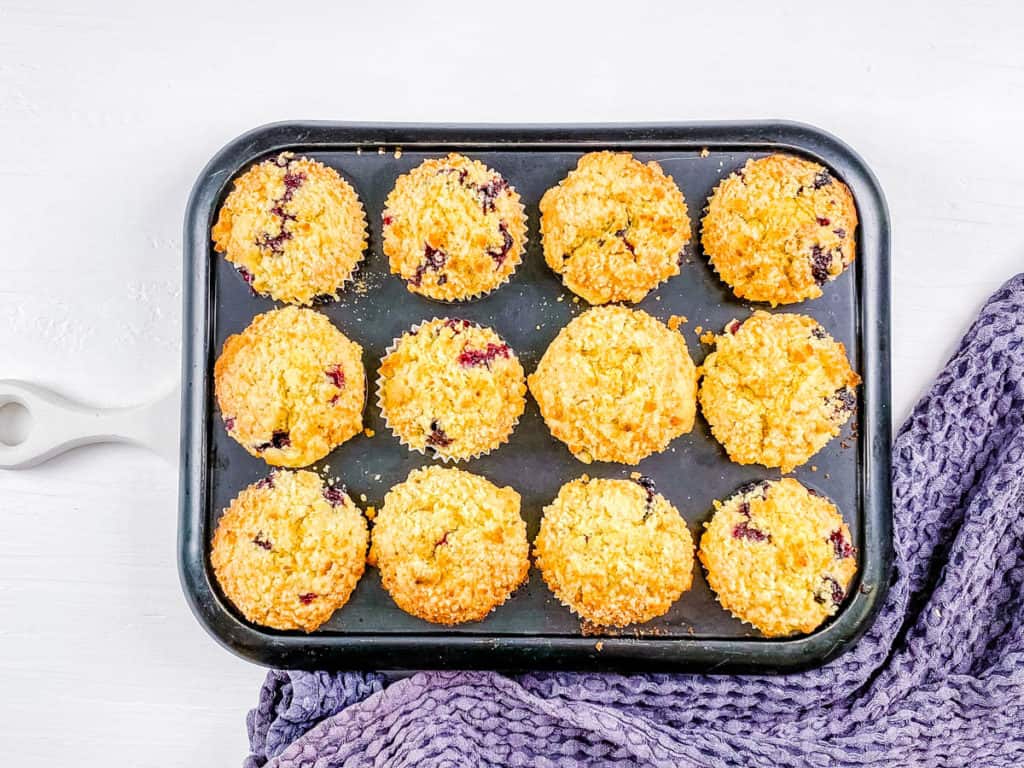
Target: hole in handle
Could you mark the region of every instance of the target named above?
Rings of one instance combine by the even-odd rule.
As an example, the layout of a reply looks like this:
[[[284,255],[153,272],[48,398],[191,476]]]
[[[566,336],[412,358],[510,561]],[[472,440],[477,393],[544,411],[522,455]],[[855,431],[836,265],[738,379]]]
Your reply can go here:
[[[16,446],[25,441],[31,429],[32,423],[31,411],[19,402],[7,402],[0,405],[0,443],[10,447]]]

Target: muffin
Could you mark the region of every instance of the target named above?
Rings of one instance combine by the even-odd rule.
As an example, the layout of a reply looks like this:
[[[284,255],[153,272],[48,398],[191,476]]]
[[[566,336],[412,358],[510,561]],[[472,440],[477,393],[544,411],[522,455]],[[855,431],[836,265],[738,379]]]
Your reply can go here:
[[[524,410],[526,389],[524,372],[514,352],[493,330],[468,321],[448,318],[432,320],[415,327],[396,342],[381,362],[378,384],[378,402],[386,423],[400,441],[411,449],[449,460],[467,459],[490,451],[507,441]]]
[[[569,323],[548,347],[535,372],[528,377],[529,387],[553,436],[564,442],[581,462],[603,461],[635,464],[647,456],[665,449],[671,440],[693,429],[695,411],[696,371],[682,336],[643,311],[617,306],[591,308]]]
[[[316,300],[333,299],[353,274],[367,246],[366,217],[356,192],[336,171],[316,161],[284,152],[251,168],[237,179],[221,208],[212,232],[214,247],[234,265],[253,290],[284,302],[307,305]]]
[[[300,629],[310,633],[329,619],[335,611],[345,605],[364,571],[368,534],[365,518],[340,485],[325,485],[318,475],[309,471],[276,471],[242,491],[225,510],[213,536],[211,558],[215,576],[224,594],[250,622],[282,630]]]
[[[322,458],[361,430],[366,389],[361,347],[341,333],[326,317],[314,310],[288,307],[258,315],[242,333],[228,337],[213,370],[216,398],[228,433],[251,454],[275,466],[302,467]]]
[[[789,477],[776,481],[749,484],[723,503],[715,501],[716,512],[701,537],[699,559],[707,571],[708,581],[722,606],[736,617],[760,630],[765,636],[774,637],[811,632],[836,613],[846,597],[857,567],[850,531],[832,502]]]
[[[714,435],[734,462],[741,464],[757,463],[787,472],[804,463],[838,433],[855,408],[860,377],[851,369],[843,344],[834,341],[816,320],[799,314],[771,314],[759,310],[742,323],[734,321],[715,339],[716,349],[706,357],[700,371],[702,378],[699,395],[702,411]]]
[[[671,177],[665,174],[657,162],[641,163],[628,153],[603,151],[585,154],[565,179],[545,193],[540,203],[542,240],[546,262],[570,290],[593,305],[619,301],[639,302],[658,284],[679,273],[683,250],[692,235],[684,196]]]
[[[453,153],[443,158],[427,160],[407,174],[400,176],[386,201],[383,213],[383,249],[389,260],[391,272],[404,278],[409,291],[434,299],[447,301],[464,300],[490,292],[509,279],[521,261],[526,239],[526,218],[519,196],[503,177],[480,162]]]
[[[645,622],[664,614],[692,584],[694,544],[686,524],[675,507],[657,492],[651,479],[635,474],[635,479],[590,479],[586,476],[563,485],[554,501],[544,509],[534,553],[544,580],[558,599],[583,619],[601,626],[622,626]]]
[[[430,622],[448,625],[481,620],[496,607],[504,603],[527,576],[529,564],[526,524],[520,516],[520,495],[509,487],[499,488],[482,477],[457,469],[432,466],[412,471],[406,481],[390,489],[375,519],[369,562],[379,568],[384,587],[403,611]]]
[[[820,297],[823,285],[839,276],[855,258],[855,235],[858,219],[853,197],[846,185],[819,164],[789,155],[776,154],[765,158],[748,160],[744,167],[723,180],[710,197],[702,231],[702,245],[713,267],[739,298],[767,302],[774,306]]]

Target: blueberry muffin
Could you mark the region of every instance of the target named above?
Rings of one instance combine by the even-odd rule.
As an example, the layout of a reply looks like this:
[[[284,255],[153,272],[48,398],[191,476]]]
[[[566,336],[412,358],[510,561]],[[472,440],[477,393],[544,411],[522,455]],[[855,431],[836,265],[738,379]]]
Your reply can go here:
[[[695,411],[696,371],[682,336],[643,311],[617,306],[592,308],[569,323],[548,347],[535,372],[528,377],[528,385],[552,434],[566,445],[581,462],[603,461],[636,464],[647,456],[665,449],[671,440],[693,429]]]
[[[545,507],[533,553],[545,581],[557,598],[586,621],[603,626],[622,626],[645,622],[666,613],[674,602],[691,587],[694,561],[694,545],[686,524],[674,506],[656,490],[652,479],[635,474],[635,479],[590,479],[586,476],[563,485],[554,501]]]
[[[776,305],[793,303],[822,296],[822,285],[839,276],[855,258],[855,235],[858,219],[853,198],[847,186],[819,164],[789,155],[776,154],[765,158],[748,160],[744,167],[723,180],[710,197],[702,231],[702,245],[713,267],[739,298]]]
[[[275,466],[302,467],[322,458],[361,430],[366,389],[361,347],[341,333],[325,316],[311,309],[288,307],[258,315],[242,333],[228,337],[213,370],[216,398],[228,433],[251,454]]]
[[[429,321],[404,334],[382,360],[378,379],[378,403],[388,426],[403,444],[414,450],[450,460],[468,459],[490,451],[507,441],[524,409],[526,389],[524,371],[514,352],[493,330],[468,321],[448,318]]]
[[[813,318],[796,314],[771,314],[759,310],[742,323],[734,320],[715,340],[716,349],[707,356],[701,368],[700,404],[713,434],[734,461],[741,464],[755,463],[789,472],[804,463],[838,433],[855,408],[860,377],[851,369],[843,344],[835,341]]]
[[[858,567],[849,529],[832,502],[789,477],[776,481],[749,484],[724,502],[715,502],[715,512],[701,537],[699,559],[707,571],[708,581],[722,606],[736,617],[760,630],[768,638],[811,632],[840,609]]]
[[[325,485],[319,476],[309,471],[277,471],[248,487],[233,500],[220,519],[212,540],[211,560],[217,581],[226,596],[250,622],[282,630],[300,629],[311,633],[347,602],[365,568],[368,533],[365,518],[341,485]]]
[[[501,175],[477,161],[452,153],[446,157],[427,160],[407,174],[400,176],[386,201],[383,213],[383,249],[389,260],[391,272],[404,278],[409,291],[437,300],[451,301],[468,299],[491,291],[510,278],[521,260],[526,240],[525,214],[518,194]]]
[[[660,283],[679,273],[683,251],[692,234],[684,195],[656,162],[641,163],[628,153],[603,151],[585,154],[565,179],[545,193],[540,203],[542,240],[546,262],[570,290],[592,304],[623,301],[637,303]]]
[[[384,586],[399,607],[407,613],[430,622],[448,625],[480,620],[506,601],[525,580],[529,569],[529,549],[525,523],[520,515],[520,495],[509,487],[499,488],[482,477],[458,469],[433,466],[412,471],[406,481],[389,490],[375,520],[369,562],[379,568]]]
[[[315,161],[286,152],[254,166],[236,180],[220,211],[211,233],[215,249],[223,253],[255,291],[281,301],[303,305],[336,297],[363,257],[367,244],[366,217],[356,192],[335,170]]]

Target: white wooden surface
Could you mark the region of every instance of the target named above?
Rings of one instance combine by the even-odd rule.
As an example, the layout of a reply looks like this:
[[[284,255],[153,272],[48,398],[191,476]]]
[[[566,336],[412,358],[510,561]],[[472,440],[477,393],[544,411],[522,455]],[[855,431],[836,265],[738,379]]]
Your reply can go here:
[[[236,133],[268,121],[289,118],[450,121],[561,121],[784,117],[818,124],[850,142],[875,169],[888,195],[894,223],[894,402],[901,421],[989,292],[1024,265],[1024,5],[1014,2],[726,3],[489,3],[476,0],[445,8],[428,2],[164,3],[0,0],[0,378],[27,378],[88,402],[111,406],[146,401],[172,386],[178,375],[182,211],[191,183],[209,156]],[[158,458],[126,446],[85,448],[31,471],[0,473],[0,729],[4,765],[217,766],[237,764],[245,751],[244,713],[254,700],[263,672],[218,648],[192,619],[179,590],[174,558],[177,475]]]

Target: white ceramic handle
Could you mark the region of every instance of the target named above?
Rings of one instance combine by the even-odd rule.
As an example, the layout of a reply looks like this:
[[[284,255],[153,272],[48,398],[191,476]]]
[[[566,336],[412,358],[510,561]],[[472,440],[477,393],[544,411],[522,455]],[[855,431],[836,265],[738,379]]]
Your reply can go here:
[[[0,441],[0,469],[17,469],[31,467],[77,446],[105,442],[124,442],[147,447],[162,456],[173,465],[178,463],[179,390],[174,391],[149,404],[129,408],[99,409],[73,402],[43,387],[15,380],[0,380],[0,407],[12,402],[19,404],[29,412],[30,424],[27,437],[15,446]]]

